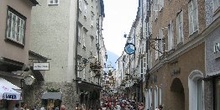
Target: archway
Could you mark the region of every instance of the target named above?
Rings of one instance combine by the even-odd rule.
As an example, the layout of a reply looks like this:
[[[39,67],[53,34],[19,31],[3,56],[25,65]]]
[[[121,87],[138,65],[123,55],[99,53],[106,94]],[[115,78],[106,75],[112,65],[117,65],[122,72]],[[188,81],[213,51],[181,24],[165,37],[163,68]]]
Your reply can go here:
[[[172,83],[170,89],[171,93],[171,97],[170,97],[171,99],[171,103],[169,104],[172,104],[172,109],[175,110],[185,110],[185,98],[184,89],[182,83],[179,78],[175,78]]]

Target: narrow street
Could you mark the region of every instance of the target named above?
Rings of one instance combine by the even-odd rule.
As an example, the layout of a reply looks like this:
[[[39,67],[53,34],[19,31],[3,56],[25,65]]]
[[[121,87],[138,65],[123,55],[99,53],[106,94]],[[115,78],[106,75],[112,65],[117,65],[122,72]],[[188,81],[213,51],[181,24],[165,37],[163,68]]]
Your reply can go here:
[[[114,0],[0,0],[0,110],[220,110],[220,36],[220,0]]]

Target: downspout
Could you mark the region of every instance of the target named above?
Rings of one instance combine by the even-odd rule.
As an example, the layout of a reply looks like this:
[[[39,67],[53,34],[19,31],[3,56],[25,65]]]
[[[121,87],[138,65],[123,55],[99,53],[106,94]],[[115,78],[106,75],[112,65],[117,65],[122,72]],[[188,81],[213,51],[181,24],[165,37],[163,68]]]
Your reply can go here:
[[[143,0],[141,2],[141,11],[142,15],[141,16],[142,20],[141,18],[142,26],[142,31],[141,29],[142,33],[142,39],[144,39],[144,12],[143,14],[144,10],[143,12],[144,6],[143,8],[144,4],[143,6]],[[141,75],[141,85],[140,83],[141,89],[140,98],[140,102],[143,102],[143,72]],[[143,58],[141,58],[142,60],[143,63]],[[141,40],[141,42],[142,42],[142,41]],[[143,69],[143,66],[142,67]]]
[[[76,89],[77,95],[78,93],[78,80],[77,82],[78,74],[77,76],[78,70],[77,66],[78,64],[78,58],[77,60],[78,54],[78,38],[79,40],[78,36],[79,38],[78,33],[78,29],[79,25],[78,27],[79,15],[79,0],[77,0],[77,13],[76,26],[76,40],[75,44],[76,42],[75,46],[76,44],[75,49],[75,75]]]

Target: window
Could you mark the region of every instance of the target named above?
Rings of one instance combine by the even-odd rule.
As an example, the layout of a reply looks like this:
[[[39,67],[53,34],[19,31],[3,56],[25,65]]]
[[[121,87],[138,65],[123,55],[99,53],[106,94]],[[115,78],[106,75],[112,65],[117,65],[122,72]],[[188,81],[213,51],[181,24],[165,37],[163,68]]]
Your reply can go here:
[[[159,88],[159,105],[162,105],[162,90],[163,89]]]
[[[87,12],[88,8],[87,10],[88,4],[86,0],[84,0],[85,4],[84,5],[84,16],[86,19],[87,16],[87,14],[88,10]]]
[[[57,6],[59,4],[59,0],[49,0],[48,3],[49,6]]]
[[[184,12],[180,11],[177,16],[176,21],[176,32],[177,36],[176,34],[177,40],[177,44],[184,42],[183,41],[183,13]]]
[[[79,0],[79,11],[82,12],[83,4],[82,0]]]
[[[164,5],[164,0],[158,0],[158,7],[160,11],[163,9]]]
[[[154,90],[154,108],[155,110],[158,106],[158,88],[157,86]]]
[[[83,25],[79,24],[78,31],[78,43],[82,44],[80,43],[82,43],[82,36],[83,38],[82,34],[83,36],[82,26]]]
[[[155,52],[155,60],[159,59],[158,58],[158,40],[156,40],[155,43],[155,50],[154,48]]]
[[[91,11],[91,28],[95,27],[94,26],[94,19],[95,15],[93,11]]]
[[[17,43],[24,45],[25,35],[25,29],[26,21],[26,17],[25,17],[13,9],[9,7],[8,8],[7,16],[6,35],[6,39],[8,39]]]
[[[174,48],[174,43],[173,32],[173,28],[172,21],[170,21],[170,24],[168,26],[168,51]]]
[[[154,0],[153,2],[153,6],[154,16],[155,21],[158,17],[159,5],[158,7],[159,3],[158,5],[158,0]]]
[[[220,5],[220,0],[213,0],[214,10],[214,11],[218,9]]]
[[[140,65],[141,69],[141,74],[145,74],[146,72],[146,57],[144,57],[142,58],[141,59]]]
[[[162,56],[164,51],[162,50],[164,50],[163,39],[163,32],[161,28],[159,31],[158,45],[159,51],[159,56]]]
[[[190,35],[197,31],[198,29],[198,11],[197,0],[191,0],[188,5],[188,9],[189,19],[189,33]]]
[[[216,78],[218,79],[215,79],[215,110],[220,110],[220,78]]]
[[[86,40],[87,32],[88,30],[84,28],[83,29],[82,42],[84,50],[86,47]]]
[[[196,70],[195,70],[189,75],[188,79],[189,93],[189,110],[203,110],[203,94],[202,96],[203,92],[203,83],[202,78],[203,80],[203,75],[200,71]]]

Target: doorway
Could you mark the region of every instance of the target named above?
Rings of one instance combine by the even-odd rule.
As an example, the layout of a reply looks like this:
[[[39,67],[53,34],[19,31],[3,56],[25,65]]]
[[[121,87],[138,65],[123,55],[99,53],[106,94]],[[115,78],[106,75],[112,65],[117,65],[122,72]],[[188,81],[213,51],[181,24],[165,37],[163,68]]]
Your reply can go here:
[[[170,88],[171,92],[170,99],[171,97],[171,103],[169,103],[173,106],[171,106],[173,110],[185,110],[185,98],[184,89],[182,83],[179,78],[175,78],[172,83]]]

